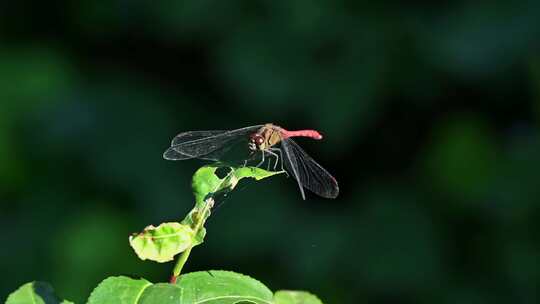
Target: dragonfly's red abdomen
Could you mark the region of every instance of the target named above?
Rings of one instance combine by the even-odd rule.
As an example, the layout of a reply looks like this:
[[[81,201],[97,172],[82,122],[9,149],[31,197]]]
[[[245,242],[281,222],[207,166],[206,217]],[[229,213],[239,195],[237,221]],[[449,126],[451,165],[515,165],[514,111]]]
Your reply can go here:
[[[283,129],[281,130],[283,138],[296,137],[307,137],[318,140],[322,139],[323,137],[318,131],[314,130],[306,130],[290,131]]]

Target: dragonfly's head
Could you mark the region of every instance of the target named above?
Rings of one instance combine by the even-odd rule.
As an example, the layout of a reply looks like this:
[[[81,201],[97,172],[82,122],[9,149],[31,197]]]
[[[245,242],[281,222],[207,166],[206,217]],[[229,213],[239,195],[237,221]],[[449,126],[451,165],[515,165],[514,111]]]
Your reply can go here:
[[[249,141],[248,146],[251,151],[264,150],[265,146],[265,141],[264,137],[261,134],[255,133],[250,136],[250,140]]]

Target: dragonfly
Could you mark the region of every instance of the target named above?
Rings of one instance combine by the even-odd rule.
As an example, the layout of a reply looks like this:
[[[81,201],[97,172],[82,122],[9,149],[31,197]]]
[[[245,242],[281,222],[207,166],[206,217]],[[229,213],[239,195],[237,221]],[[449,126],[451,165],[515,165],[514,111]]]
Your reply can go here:
[[[236,145],[243,144],[249,155],[244,161],[244,166],[257,154],[261,155],[261,160],[256,167],[260,167],[267,158],[270,167],[271,157],[275,158],[274,171],[279,161],[283,171],[283,164],[286,170],[297,182],[302,197],[305,201],[305,188],[324,198],[336,198],[339,192],[339,187],[335,178],[303,150],[292,138],[297,137],[305,137],[320,140],[324,137],[316,130],[304,130],[290,131],[271,123],[266,124],[257,125],[231,130],[188,131],[180,133],[172,139],[170,147],[164,152],[163,157],[167,160],[176,160],[199,159],[215,161],[219,161],[226,152]]]

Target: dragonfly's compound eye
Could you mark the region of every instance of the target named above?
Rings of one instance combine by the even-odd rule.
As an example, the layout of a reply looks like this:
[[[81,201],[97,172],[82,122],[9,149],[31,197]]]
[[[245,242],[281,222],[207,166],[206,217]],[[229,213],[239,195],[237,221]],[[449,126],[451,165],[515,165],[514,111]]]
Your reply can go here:
[[[254,134],[253,136],[252,134],[251,141],[254,143],[258,146],[263,144],[264,143],[264,139],[262,135],[258,134]]]
[[[250,149],[255,150],[264,144],[264,138],[262,135],[258,134],[254,134],[250,136],[250,144],[249,142]]]

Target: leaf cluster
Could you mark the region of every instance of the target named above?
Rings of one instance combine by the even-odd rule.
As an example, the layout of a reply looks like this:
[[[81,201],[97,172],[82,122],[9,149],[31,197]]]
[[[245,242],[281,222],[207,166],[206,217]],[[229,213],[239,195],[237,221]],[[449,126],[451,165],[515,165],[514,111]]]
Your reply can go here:
[[[94,289],[88,300],[87,304],[185,304],[249,304],[323,304],[315,295],[301,291],[278,291],[274,293],[262,283],[248,276],[228,271],[217,270],[194,272],[181,275],[181,271],[189,256],[192,248],[203,243],[206,232],[204,225],[209,216],[217,198],[233,190],[241,179],[250,178],[258,181],[283,172],[273,172],[254,167],[235,167],[216,164],[200,168],[193,176],[192,185],[195,201],[193,208],[181,222],[166,222],[157,226],[149,225],[142,232],[131,235],[128,241],[140,260],[149,260],[161,263],[177,259],[170,282],[166,283],[152,283],[145,279],[136,279],[123,276],[114,276],[105,279]],[[32,282],[23,285],[8,297],[6,304],[66,304],[73,303],[66,300],[62,301],[55,295],[51,286],[42,282]]]

